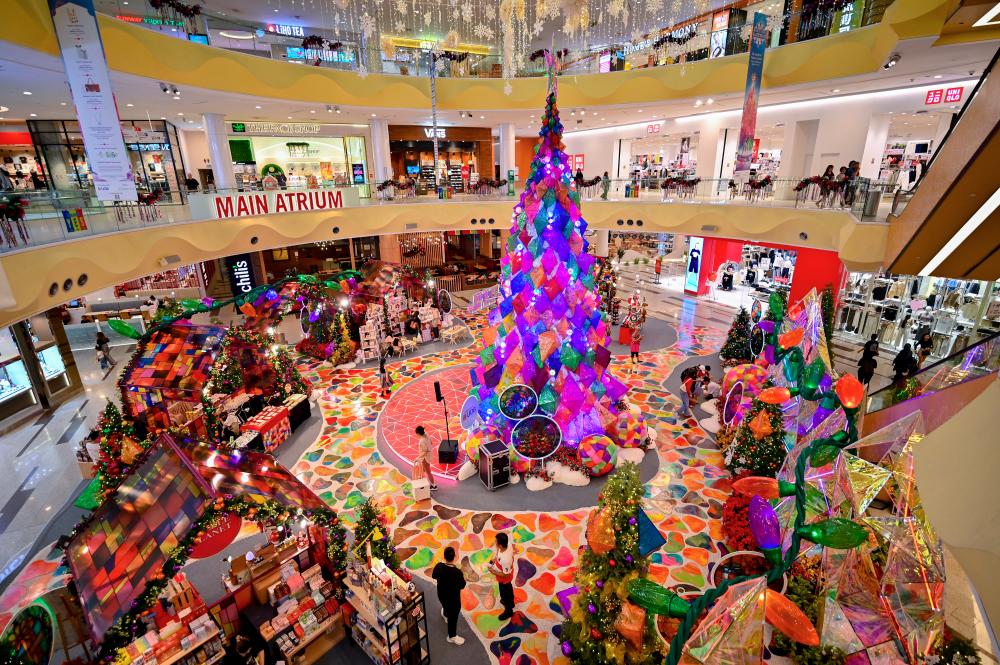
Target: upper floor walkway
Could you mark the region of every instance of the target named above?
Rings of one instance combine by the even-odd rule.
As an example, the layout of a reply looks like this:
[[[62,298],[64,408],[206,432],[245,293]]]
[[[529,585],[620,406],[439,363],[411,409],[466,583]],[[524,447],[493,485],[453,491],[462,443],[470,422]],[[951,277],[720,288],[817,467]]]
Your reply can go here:
[[[84,201],[58,198],[28,206],[26,219],[2,224],[6,250],[0,257],[0,327],[90,292],[158,272],[169,265],[190,264],[227,256],[343,238],[400,233],[508,229],[516,197],[505,187],[446,199],[375,192],[375,197],[363,198],[361,188],[208,193],[191,195],[186,203],[153,205],[85,206]],[[845,192],[826,193],[814,184],[795,192],[796,184],[780,182],[758,188],[719,181],[700,181],[697,185],[654,190],[640,187],[636,196],[631,183],[612,183],[605,201],[600,187],[584,188],[583,214],[591,229],[736,238],[834,251],[851,270],[872,270],[882,262],[887,227],[877,217],[888,212],[889,198],[859,187]]]
[[[429,109],[433,103],[428,77],[371,72],[371,68],[347,70],[297,66],[286,60],[275,60],[178,39],[102,14],[98,16],[109,67],[114,72],[218,92],[302,102],[370,108]],[[904,39],[933,38],[945,43],[968,40],[968,36],[946,39],[940,34],[956,4],[955,0],[895,0],[877,23],[832,34],[816,30],[818,37],[771,48],[764,63],[763,89],[791,86],[878,72]],[[560,84],[560,103],[566,107],[636,104],[743,92],[746,73],[746,53],[668,65],[605,73],[567,73]],[[442,78],[436,85],[436,104],[440,110],[494,109],[499,110],[536,110],[545,93],[545,81],[539,77],[498,79],[475,77]],[[56,63],[59,53],[46,0],[13,0],[5,4],[4,20],[0,23],[0,42],[21,51],[21,61],[43,65],[46,58]],[[985,34],[976,34],[975,39],[991,38]]]

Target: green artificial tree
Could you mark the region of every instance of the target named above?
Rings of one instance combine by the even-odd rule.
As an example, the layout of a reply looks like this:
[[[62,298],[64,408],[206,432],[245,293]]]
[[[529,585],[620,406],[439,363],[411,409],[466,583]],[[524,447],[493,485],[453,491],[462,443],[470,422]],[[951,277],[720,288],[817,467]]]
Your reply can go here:
[[[355,351],[354,344],[350,338],[350,334],[347,325],[347,317],[344,312],[340,312],[335,318],[331,325],[332,333],[332,340],[335,345],[329,361],[334,365],[339,365],[348,362],[353,358]]]
[[[732,443],[727,450],[725,459],[728,467],[734,475],[745,472],[755,476],[774,477],[780,468],[786,456],[785,433],[780,405],[766,403],[755,397],[737,430]],[[772,387],[772,381],[766,381],[762,388]]]
[[[279,397],[283,400],[292,394],[301,394],[308,395],[312,389],[311,385],[302,376],[295,365],[291,355],[285,347],[279,346],[270,357],[277,376],[277,384],[276,389]]]
[[[751,348],[750,338],[751,330],[751,323],[749,315],[746,309],[741,307],[730,328],[725,342],[720,352],[720,357],[726,365],[735,365],[752,362],[754,358]]]
[[[232,394],[244,386],[243,370],[241,364],[228,349],[220,353],[217,357],[212,369],[210,379],[212,393]]]
[[[661,644],[654,631],[643,630],[641,644],[631,642],[617,630],[618,619],[635,609],[628,600],[630,583],[648,577],[649,558],[640,555],[638,515],[644,492],[637,464],[627,463],[619,466],[609,478],[599,498],[599,505],[590,515],[587,531],[587,546],[581,555],[575,581],[578,592],[573,598],[570,614],[563,622],[560,635],[563,649],[573,663],[583,665],[651,665],[662,662]]]
[[[394,547],[388,527],[388,520],[371,498],[367,498],[365,502],[359,506],[357,520],[354,531],[354,548],[363,548],[370,545],[371,556],[380,559],[391,569],[395,570],[399,568],[400,563]]]

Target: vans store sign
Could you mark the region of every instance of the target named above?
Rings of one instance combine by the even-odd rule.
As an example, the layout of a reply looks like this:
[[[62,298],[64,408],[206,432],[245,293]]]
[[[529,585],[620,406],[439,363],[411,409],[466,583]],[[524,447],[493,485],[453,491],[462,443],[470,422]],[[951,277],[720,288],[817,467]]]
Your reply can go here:
[[[293,191],[269,191],[232,194],[191,194],[188,199],[193,219],[231,219],[278,213],[317,211],[360,206],[359,195],[357,188],[325,188]]]

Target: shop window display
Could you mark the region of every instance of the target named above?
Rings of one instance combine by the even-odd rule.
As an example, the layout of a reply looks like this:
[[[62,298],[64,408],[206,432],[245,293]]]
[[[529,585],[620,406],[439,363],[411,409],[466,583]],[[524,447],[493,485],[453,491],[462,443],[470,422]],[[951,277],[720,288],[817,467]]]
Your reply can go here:
[[[179,150],[179,142],[176,128],[168,121],[122,120],[121,126],[136,185],[140,193],[160,193],[160,201],[180,203],[185,164]],[[27,124],[35,147],[51,180],[51,186],[58,190],[78,190],[93,191],[93,178],[85,151],[79,122],[74,120],[29,120]]]
[[[230,138],[230,146],[240,185],[249,188],[287,187],[292,188],[363,185],[367,184],[367,162],[365,140],[363,136],[270,137],[255,136],[244,138]],[[367,187],[361,194],[367,196]]]

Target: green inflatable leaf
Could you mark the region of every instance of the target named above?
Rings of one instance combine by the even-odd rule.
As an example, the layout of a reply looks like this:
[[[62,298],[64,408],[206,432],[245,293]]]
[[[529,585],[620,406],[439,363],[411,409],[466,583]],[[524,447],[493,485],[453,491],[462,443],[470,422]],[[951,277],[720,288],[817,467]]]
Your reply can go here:
[[[123,336],[133,339],[138,339],[143,335],[131,325],[119,319],[111,319],[107,322],[111,329]]]
[[[202,306],[201,300],[195,299],[186,298],[180,300],[181,306],[186,310],[199,310]]]
[[[305,283],[312,284],[318,283],[318,279],[315,275],[299,274],[298,277],[298,281]]]

